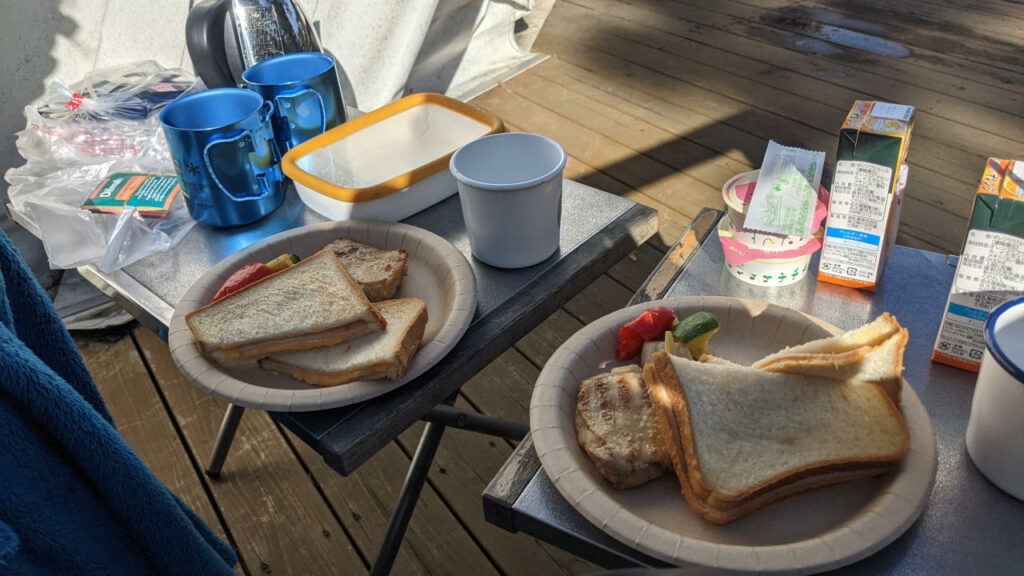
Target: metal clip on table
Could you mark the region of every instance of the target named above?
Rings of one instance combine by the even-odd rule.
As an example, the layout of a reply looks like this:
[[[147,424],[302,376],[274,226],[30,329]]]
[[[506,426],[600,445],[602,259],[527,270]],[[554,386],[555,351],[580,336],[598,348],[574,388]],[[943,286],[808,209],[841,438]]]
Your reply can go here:
[[[938,442],[939,474],[924,513],[906,533],[875,555],[835,572],[841,574],[974,574],[1019,573],[1024,561],[1024,504],[998,489],[983,477],[967,456],[964,438],[976,375],[929,360],[955,270],[956,258],[897,245],[890,257],[878,293],[871,294],[816,281],[814,273],[792,286],[772,289],[749,285],[728,276],[720,243],[713,236],[722,212],[704,209],[631,300],[630,305],[661,298],[697,295],[725,295],[766,301],[800,310],[847,330],[860,325],[887,311],[898,317],[911,336],[905,355],[905,377],[927,408]],[[529,436],[523,440],[486,489],[482,499],[487,520],[509,531],[527,533],[600,565],[611,568],[668,566],[664,563],[641,553],[615,540],[590,523],[563,498],[542,469]],[[818,269],[816,257],[810,270]]]
[[[655,233],[658,219],[652,208],[567,180],[563,187],[560,250],[551,258],[530,268],[507,270],[492,268],[472,258],[458,197],[452,197],[403,221],[433,232],[453,243],[469,260],[477,279],[477,309],[467,333],[443,360],[414,381],[386,395],[353,406],[307,413],[271,413],[272,417],[313,447],[333,469],[346,476],[420,419],[428,423],[416,451],[382,547],[372,572],[385,575],[390,569],[446,426],[450,426],[517,440],[527,434],[528,426],[457,409],[451,405],[463,384],[581,290]],[[249,226],[220,230],[197,225],[175,248],[146,258],[113,273],[103,273],[90,266],[79,269],[82,274],[164,339],[176,304],[194,281],[227,255],[265,237],[294,227],[325,221],[304,206],[292,190],[283,205],[270,217]],[[206,472],[217,477],[223,466],[244,408],[229,404]],[[38,228],[25,216],[13,213],[18,222],[38,235]]]

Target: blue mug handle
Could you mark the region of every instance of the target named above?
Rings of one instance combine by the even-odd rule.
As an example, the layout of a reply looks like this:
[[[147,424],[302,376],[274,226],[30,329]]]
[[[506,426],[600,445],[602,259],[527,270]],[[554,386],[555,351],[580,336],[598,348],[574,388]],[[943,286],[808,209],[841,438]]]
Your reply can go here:
[[[326,132],[326,111],[323,97],[315,90],[308,88],[301,88],[294,91],[281,93],[274,98],[278,111],[283,113],[286,118],[289,132],[286,139],[291,140],[291,129],[292,125],[300,125],[301,116],[298,111],[304,100],[308,100],[310,96],[314,97],[317,103],[319,111],[319,119],[320,133]]]
[[[252,131],[244,130],[231,137],[214,138],[204,147],[203,156],[207,169],[219,189],[228,197],[234,201],[239,202],[261,199],[271,193],[265,174],[254,171],[250,154],[254,153],[256,149]],[[236,162],[245,166],[251,181],[257,183],[253,188],[254,194],[241,196],[235,195],[221,180],[210,154],[218,149],[227,150],[232,162]],[[275,165],[280,161],[280,155],[273,138],[269,137],[264,140],[270,148],[270,153]],[[273,103],[266,100],[260,109],[260,120],[264,123],[274,109]],[[263,106],[267,106],[266,112]]]

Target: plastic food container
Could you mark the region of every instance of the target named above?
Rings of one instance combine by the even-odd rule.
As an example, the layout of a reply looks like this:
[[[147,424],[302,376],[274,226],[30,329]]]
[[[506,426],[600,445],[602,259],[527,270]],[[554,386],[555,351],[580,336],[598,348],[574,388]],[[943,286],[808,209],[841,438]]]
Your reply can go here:
[[[448,197],[457,191],[456,182],[448,170],[449,159],[458,148],[480,137],[504,131],[502,121],[478,109],[439,94],[422,93],[412,95],[345,123],[303,143],[289,151],[282,160],[282,170],[291,178],[302,201],[313,210],[333,220],[360,219],[395,221],[403,219]]]

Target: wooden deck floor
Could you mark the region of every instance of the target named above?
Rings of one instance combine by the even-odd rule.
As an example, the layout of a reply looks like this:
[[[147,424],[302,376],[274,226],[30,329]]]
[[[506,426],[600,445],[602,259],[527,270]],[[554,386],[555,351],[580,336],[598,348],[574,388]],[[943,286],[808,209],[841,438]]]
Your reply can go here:
[[[543,133],[560,141],[571,155],[566,176],[658,208],[661,219],[660,236],[627,258],[493,363],[464,388],[460,405],[526,423],[532,383],[552,350],[579,327],[622,305],[701,206],[721,206],[719,187],[729,177],[759,164],[768,139],[835,153],[837,130],[854,98],[882,99],[917,106],[917,123],[909,157],[911,170],[899,242],[946,253],[958,248],[986,156],[1024,157],[1024,5],[1015,1],[745,0],[558,0],[534,48],[553,57],[474,101],[502,118],[511,129]],[[346,479],[334,473],[302,443],[259,412],[247,412],[220,480],[208,480],[199,470],[211,450],[224,406],[192,388],[175,370],[165,344],[146,330],[76,339],[123,435],[157,474],[240,552],[239,574],[363,574],[376,554],[419,432],[415,427]],[[595,567],[524,536],[507,534],[484,522],[479,494],[513,447],[504,442],[458,431],[447,431],[394,570],[396,574],[545,574],[593,572]]]

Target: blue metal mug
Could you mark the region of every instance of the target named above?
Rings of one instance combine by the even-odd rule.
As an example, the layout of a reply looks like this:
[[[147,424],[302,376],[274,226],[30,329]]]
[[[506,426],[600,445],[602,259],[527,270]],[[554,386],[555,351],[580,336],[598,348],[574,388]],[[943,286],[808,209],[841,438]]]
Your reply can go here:
[[[275,143],[270,117],[273,105],[252,91],[235,88],[224,88],[200,92],[172,102],[161,111],[160,118],[176,170],[182,182],[187,207],[193,219],[213,227],[229,227],[251,223],[268,215],[278,208],[285,198],[286,186],[279,164],[281,155]]]
[[[347,121],[334,59],[331,55],[315,52],[305,52],[280,55],[258,63],[243,72],[244,87],[261,95],[265,100],[274,102],[274,130],[276,138],[283,152]]]

